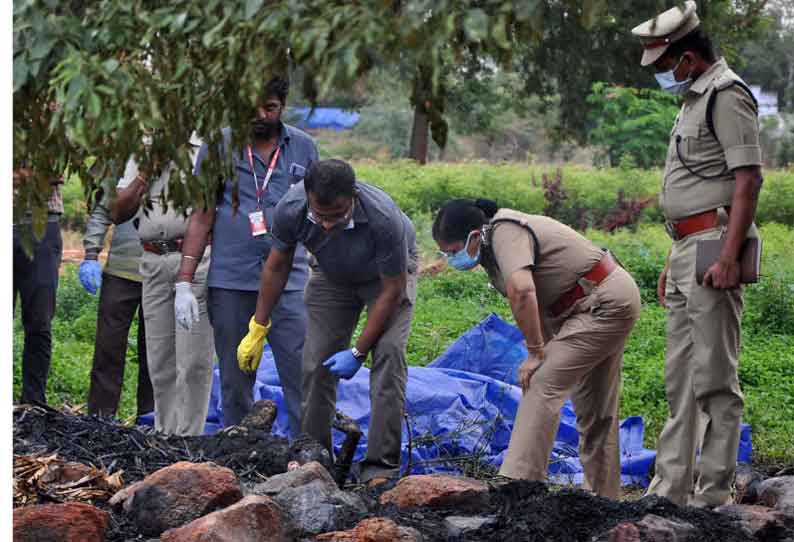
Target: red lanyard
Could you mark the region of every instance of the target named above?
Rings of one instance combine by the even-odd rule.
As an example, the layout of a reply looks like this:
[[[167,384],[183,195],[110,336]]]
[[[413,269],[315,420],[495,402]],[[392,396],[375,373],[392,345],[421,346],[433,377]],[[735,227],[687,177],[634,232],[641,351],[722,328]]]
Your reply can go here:
[[[261,198],[266,191],[266,188],[272,175],[280,153],[280,147],[277,147],[272,156],[264,179],[261,187],[260,187],[255,170],[255,166],[251,145],[248,148],[248,159],[252,170],[256,193],[258,207],[261,208]]]

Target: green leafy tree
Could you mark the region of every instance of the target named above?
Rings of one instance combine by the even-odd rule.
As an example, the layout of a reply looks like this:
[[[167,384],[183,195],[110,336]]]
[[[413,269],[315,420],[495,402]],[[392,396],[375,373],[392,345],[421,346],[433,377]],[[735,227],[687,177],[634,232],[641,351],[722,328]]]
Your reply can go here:
[[[522,75],[528,94],[536,94],[547,99],[559,98],[559,116],[555,130],[558,138],[572,138],[582,143],[588,141],[588,132],[592,127],[589,106],[584,98],[590,93],[593,83],[601,81],[614,85],[642,88],[658,88],[653,76],[653,69],[640,67],[641,47],[639,41],[631,35],[630,30],[642,21],[683,2],[668,0],[633,0],[629,2],[607,2],[601,8],[596,17],[577,16],[566,3],[545,2],[537,15],[543,22],[541,39],[537,41],[525,41],[515,55],[517,68]],[[714,0],[707,2],[698,2],[698,13],[704,28],[709,33],[718,49],[735,68],[741,63],[738,51],[743,44],[755,38],[763,29],[765,0]]]
[[[218,179],[230,172],[230,160],[216,155],[220,127],[231,126],[234,147],[244,144],[245,128],[269,76],[299,65],[301,93],[313,101],[335,89],[351,89],[376,65],[401,65],[410,80],[414,119],[410,155],[422,162],[427,154],[428,127],[436,143],[443,149],[447,135],[445,75],[467,57],[509,67],[515,44],[542,37],[544,3],[567,5],[572,17],[592,19],[602,1],[446,0],[367,0],[358,2],[318,0],[175,0],[165,3],[152,0],[18,0],[13,7],[14,124],[14,168],[27,167],[33,175],[23,178],[14,196],[15,218],[33,210],[36,234],[43,233],[48,182],[66,171],[78,173],[88,194],[95,189],[95,179],[103,179],[116,163],[135,153],[144,172],[155,173],[170,161],[176,162],[178,174],[173,176],[168,200],[178,208],[212,205]],[[199,179],[192,176],[187,141],[194,131],[210,144],[211,156]],[[151,144],[142,144],[145,133]]]
[[[775,92],[778,98],[779,110],[794,112],[794,2],[779,0],[768,5],[765,29],[758,38],[747,43],[741,50],[743,65],[739,73],[748,83],[760,85],[764,90]]]
[[[678,100],[672,94],[659,90],[627,88],[611,86],[600,82],[594,84],[586,100],[590,110],[589,119],[593,126],[589,133],[589,143],[603,150],[602,160],[613,166],[630,163],[642,168],[649,168],[663,165],[666,153],[669,133],[678,110]]]

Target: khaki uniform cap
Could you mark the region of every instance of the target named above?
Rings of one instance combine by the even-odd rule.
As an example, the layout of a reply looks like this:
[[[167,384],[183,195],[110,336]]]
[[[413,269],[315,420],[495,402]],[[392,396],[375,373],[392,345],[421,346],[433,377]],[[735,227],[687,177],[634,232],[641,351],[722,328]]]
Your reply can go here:
[[[642,66],[650,65],[660,58],[671,44],[684,37],[698,27],[700,22],[696,12],[696,3],[692,0],[688,0],[683,7],[674,7],[640,24],[632,29],[632,34],[639,37],[644,48],[644,52],[641,61]]]

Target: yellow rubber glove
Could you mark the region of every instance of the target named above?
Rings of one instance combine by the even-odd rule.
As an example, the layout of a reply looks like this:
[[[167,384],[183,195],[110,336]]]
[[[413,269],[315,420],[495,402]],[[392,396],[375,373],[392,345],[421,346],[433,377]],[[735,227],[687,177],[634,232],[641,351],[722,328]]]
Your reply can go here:
[[[270,319],[264,326],[257,323],[254,316],[252,316],[249,323],[249,332],[239,344],[237,352],[238,365],[243,372],[252,373],[256,371],[260,362],[264,345],[265,338],[271,326]]]

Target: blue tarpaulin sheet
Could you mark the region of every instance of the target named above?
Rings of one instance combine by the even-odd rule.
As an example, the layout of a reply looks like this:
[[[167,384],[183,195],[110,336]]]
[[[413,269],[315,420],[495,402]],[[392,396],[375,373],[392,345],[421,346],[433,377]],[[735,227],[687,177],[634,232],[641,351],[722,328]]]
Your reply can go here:
[[[410,430],[410,444],[407,430],[403,430],[402,463],[404,468],[410,463],[412,473],[456,472],[460,464],[454,458],[474,458],[493,467],[500,466],[507,447],[521,393],[517,384],[517,368],[526,356],[520,331],[492,313],[464,334],[438,358],[425,367],[408,367],[406,425]],[[577,451],[578,437],[572,405],[567,401],[561,410],[561,423],[556,437],[549,469],[550,479],[556,482],[580,484],[584,478]],[[620,444],[622,483],[647,485],[649,469],[656,453],[643,447],[644,424],[641,416],[631,416],[620,422]],[[352,380],[339,382],[337,408],[357,421],[364,433],[356,454],[356,460],[363,458],[369,426],[369,371],[363,367]],[[266,348],[258,371],[254,392],[255,400],[270,399],[276,402],[280,409],[272,432],[286,436],[288,424],[278,377],[270,350]],[[218,367],[215,370],[205,433],[213,433],[223,426]],[[751,453],[751,428],[743,423],[738,458],[740,462],[749,462]],[[344,435],[334,430],[334,444],[338,453]]]
[[[340,108],[330,107],[317,107],[312,111],[310,107],[295,107],[290,108],[286,117],[289,122],[302,129],[330,129],[338,131],[353,128],[357,123],[360,117],[359,113],[351,111],[346,111]]]

